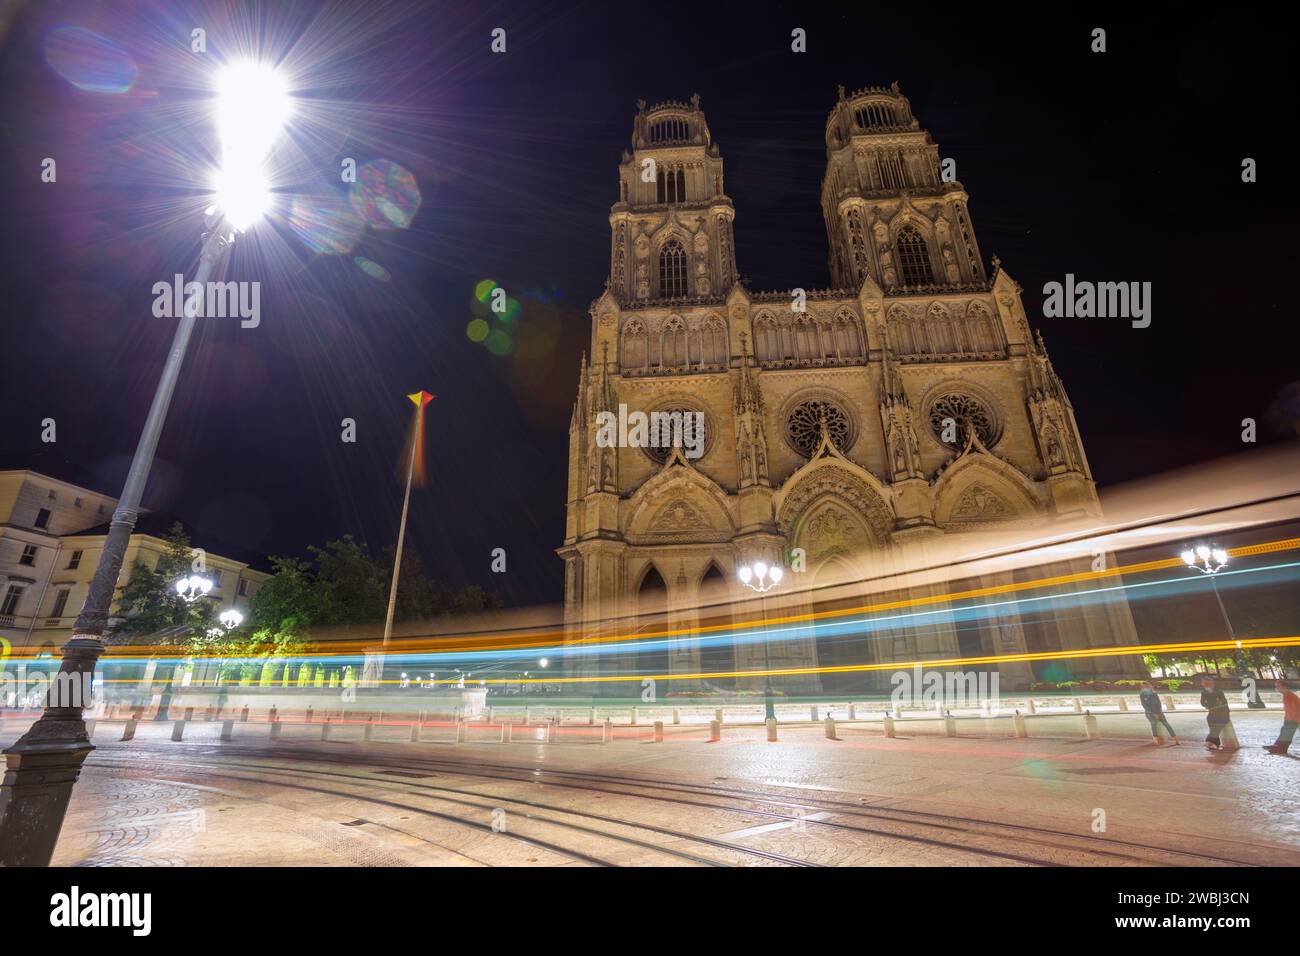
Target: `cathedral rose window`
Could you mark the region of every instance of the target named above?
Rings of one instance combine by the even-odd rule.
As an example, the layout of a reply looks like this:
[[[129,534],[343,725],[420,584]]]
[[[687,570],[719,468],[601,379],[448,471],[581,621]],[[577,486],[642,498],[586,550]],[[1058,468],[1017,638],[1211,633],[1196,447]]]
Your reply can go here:
[[[822,399],[803,401],[790,411],[786,424],[786,435],[788,443],[805,458],[810,458],[819,445],[821,438],[821,421],[825,418],[828,434],[838,450],[846,452],[851,444],[853,430],[851,421],[841,407],[834,402]]]
[[[991,448],[1001,435],[994,416],[984,404],[966,393],[954,392],[939,396],[931,403],[928,418],[930,427],[935,439],[956,450],[964,447],[968,432],[972,427],[984,446]],[[944,441],[945,419],[952,419],[956,424],[953,441]]]

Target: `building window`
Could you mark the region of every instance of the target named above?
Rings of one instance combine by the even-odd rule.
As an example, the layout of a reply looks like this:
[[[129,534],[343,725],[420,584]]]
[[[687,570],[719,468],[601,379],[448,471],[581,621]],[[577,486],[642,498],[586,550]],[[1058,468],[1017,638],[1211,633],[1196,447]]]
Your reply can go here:
[[[659,257],[660,297],[681,297],[687,294],[686,266],[684,250],[676,240],[670,240],[662,249]]]
[[[242,597],[246,597],[248,593],[248,583],[247,579],[241,579],[238,584],[237,591],[238,595]]]
[[[47,529],[51,512],[49,509],[43,508],[38,511],[34,526],[39,529]]]
[[[82,507],[82,500],[79,496],[74,499],[74,505],[77,509]]]
[[[915,228],[908,224],[900,231],[897,241],[898,255],[904,286],[928,285],[933,282],[928,251],[925,241]]]
[[[823,420],[829,437],[837,449],[847,452],[854,442],[854,427],[849,417],[839,405],[829,400],[814,399],[802,402],[790,411],[786,424],[786,439],[789,445],[805,458],[810,458],[820,444]]]
[[[49,616],[53,618],[61,618],[64,614],[70,593],[70,589],[61,589],[57,593]]]
[[[1000,437],[1000,427],[996,415],[979,400],[965,393],[951,392],[937,397],[931,402],[928,417],[931,430],[937,440],[953,449],[960,449],[964,447],[969,433],[973,430],[986,448],[992,448]]]
[[[18,562],[23,565],[30,566],[34,566],[37,553],[37,547],[29,544],[24,546],[22,554]]]
[[[67,566],[67,570],[74,570],[78,569],[84,553],[82,550],[74,550],[71,555]]]
[[[209,575],[213,583],[214,589],[218,589],[221,587],[222,575],[222,570],[214,568],[210,570]]]
[[[5,616],[11,616],[15,614],[17,607],[25,588],[25,585],[14,584],[10,584],[6,592],[2,603],[0,601],[0,615]]]
[[[56,492],[52,489],[48,491],[48,500],[56,500]]]

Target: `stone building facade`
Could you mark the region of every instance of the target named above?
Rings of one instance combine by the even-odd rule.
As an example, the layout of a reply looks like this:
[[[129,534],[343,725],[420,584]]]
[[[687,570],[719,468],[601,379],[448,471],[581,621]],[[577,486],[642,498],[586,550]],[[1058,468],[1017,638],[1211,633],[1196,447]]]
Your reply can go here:
[[[725,190],[723,159],[696,98],[639,108],[619,172],[619,195],[610,212],[611,256],[607,290],[592,304],[591,361],[583,360],[570,431],[565,541],[565,618],[576,638],[678,629],[672,640],[570,657],[569,670],[580,676],[717,673],[763,666],[800,668],[1134,643],[1132,620],[1123,603],[972,625],[939,615],[853,640],[813,626],[763,642],[701,642],[689,629],[724,618],[750,592],[736,581],[737,567],[754,559],[796,565],[784,580],[814,608],[821,582],[864,582],[852,599],[860,605],[880,597],[869,584],[870,569],[907,561],[938,536],[1037,526],[1058,516],[1096,515],[1100,508],[1071,404],[1040,337],[1031,333],[1019,287],[994,257],[989,272],[981,255],[964,187],[942,176],[939,151],[897,86],[841,93],[825,124],[826,165],[821,194],[833,289],[754,292],[739,283],[732,226],[736,211]],[[602,412],[628,411],[704,413],[704,454],[694,459],[664,447],[609,447],[599,434]],[[1137,673],[1132,661],[1109,657],[1072,665],[1073,674]],[[1032,680],[1028,664],[1003,664],[1004,686]],[[799,679],[799,689],[831,689],[845,682],[825,674]],[[853,686],[888,686],[888,675],[858,675]],[[736,687],[733,678],[715,678],[708,686]]]

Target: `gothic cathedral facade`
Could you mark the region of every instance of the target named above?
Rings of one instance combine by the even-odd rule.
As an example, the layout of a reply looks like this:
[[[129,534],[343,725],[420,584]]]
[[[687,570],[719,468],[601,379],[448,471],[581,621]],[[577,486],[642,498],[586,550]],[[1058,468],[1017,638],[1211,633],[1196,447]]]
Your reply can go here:
[[[963,186],[942,176],[938,148],[896,85],[841,93],[825,124],[826,168],[821,189],[832,289],[754,292],[739,282],[732,226],[736,211],[724,188],[723,159],[696,98],[639,108],[619,172],[619,195],[610,212],[611,252],[608,286],[592,306],[591,361],[583,360],[569,439],[565,565],[565,619],[572,639],[589,641],[592,650],[568,660],[575,676],[727,674],[766,667],[812,670],[841,666],[1137,643],[1130,614],[1123,602],[973,623],[942,615],[849,639],[821,625],[790,629],[768,641],[701,640],[691,629],[717,623],[751,592],[736,581],[739,566],[754,561],[797,563],[782,580],[791,595],[805,590],[812,608],[821,585],[862,582],[847,603],[858,607],[886,597],[870,586],[882,566],[921,552],[937,536],[1031,527],[1060,516],[1099,515],[1098,501],[1072,407],[1042,343],[1030,330],[1017,283],[994,260],[986,271]],[[621,447],[599,439],[601,412],[616,414],[702,412],[705,437],[697,458],[663,446]],[[805,675],[799,689],[888,688],[887,672]],[[1142,674],[1135,659],[1105,656],[1071,664],[1075,676]],[[746,679],[723,676],[680,684],[681,690],[744,688]],[[1035,678],[1029,664],[1002,664],[1003,686],[1024,686]],[[642,646],[631,640],[600,647],[601,638],[663,630],[674,636]]]

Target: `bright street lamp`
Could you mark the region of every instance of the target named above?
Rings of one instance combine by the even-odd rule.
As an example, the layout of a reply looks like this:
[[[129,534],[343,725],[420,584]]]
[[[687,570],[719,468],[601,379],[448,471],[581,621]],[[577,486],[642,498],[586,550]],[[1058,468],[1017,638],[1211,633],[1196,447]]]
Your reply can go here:
[[[213,589],[213,582],[208,578],[198,575],[182,577],[175,584],[175,589],[181,598],[190,603],[207,594]]]
[[[779,564],[769,565],[762,561],[758,561],[750,565],[743,565],[736,571],[741,583],[762,595],[779,584],[783,576],[783,569]],[[763,636],[765,683],[765,719],[775,719],[774,699],[770,671],[770,654],[765,603],[765,599],[760,596],[760,612],[763,619]]]
[[[1227,551],[1221,548],[1203,544],[1184,550],[1181,554],[1181,558],[1188,567],[1209,576],[1212,586],[1229,638],[1237,643],[1236,659],[1239,667],[1249,677],[1249,667],[1240,643],[1236,638],[1228,613],[1217,586],[1217,573],[1228,565],[1230,556]],[[1265,706],[1258,694],[1258,689],[1247,695],[1247,707],[1254,709],[1259,709]]]
[[[224,164],[217,183],[216,207],[206,215],[199,261],[174,336],[84,604],[76,620],[41,717],[6,751],[6,771],[0,789],[0,866],[47,866],[51,860],[73,788],[88,753],[94,749],[86,733],[81,701],[65,701],[53,688],[81,685],[82,676],[92,674],[104,647],[103,636],[157,445],[194,328],[206,298],[207,285],[234,238],[234,231],[246,229],[266,210],[270,197],[265,162],[290,112],[284,85],[264,68],[251,64],[232,64],[220,74],[215,108]]]
[[[231,607],[219,615],[219,620],[224,627],[229,631],[238,627],[243,623],[244,618],[241,612]]]

